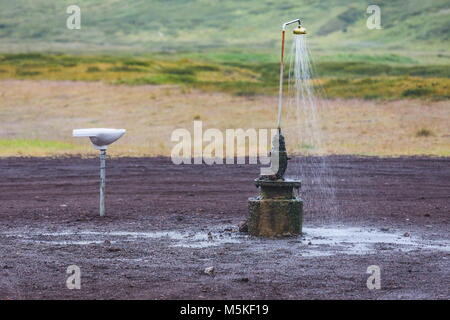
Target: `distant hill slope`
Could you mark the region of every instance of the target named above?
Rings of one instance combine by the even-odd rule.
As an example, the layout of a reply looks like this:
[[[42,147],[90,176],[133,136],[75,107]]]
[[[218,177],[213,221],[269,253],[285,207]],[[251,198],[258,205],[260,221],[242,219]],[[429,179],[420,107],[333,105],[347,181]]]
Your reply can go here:
[[[387,1],[371,0],[349,1],[327,0],[286,0],[282,1],[268,0],[124,0],[13,0],[0,0],[0,51],[47,50],[65,49],[76,50],[100,49],[146,50],[160,51],[181,49],[189,51],[208,48],[268,48],[279,44],[281,22],[298,17],[303,19],[313,46],[320,49],[345,50],[405,50],[445,52],[449,50],[450,5],[448,0],[391,0]],[[70,30],[66,29],[67,5],[78,4],[81,9],[81,30]],[[369,16],[366,12],[368,4],[380,5],[382,30],[369,30],[366,26],[366,21]]]

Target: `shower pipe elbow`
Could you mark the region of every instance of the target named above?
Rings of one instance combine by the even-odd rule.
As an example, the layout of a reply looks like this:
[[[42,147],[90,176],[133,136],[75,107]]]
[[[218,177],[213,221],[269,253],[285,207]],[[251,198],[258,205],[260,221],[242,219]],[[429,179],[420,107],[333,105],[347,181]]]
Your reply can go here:
[[[298,22],[299,25],[301,25],[301,21],[300,19],[297,19],[293,20],[286,22],[282,25],[282,30],[285,31],[287,25]]]

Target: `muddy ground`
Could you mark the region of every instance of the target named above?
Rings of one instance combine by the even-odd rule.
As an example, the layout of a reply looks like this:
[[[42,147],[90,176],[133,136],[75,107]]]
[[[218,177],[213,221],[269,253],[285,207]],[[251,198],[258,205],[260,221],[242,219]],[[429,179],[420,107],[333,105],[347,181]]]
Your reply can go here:
[[[404,158],[388,159],[335,156],[326,159],[335,177],[337,213],[330,214],[322,210],[306,205],[304,216],[304,236],[279,239],[254,239],[237,231],[237,225],[247,215],[247,198],[258,193],[252,182],[259,172],[259,165],[191,165],[175,166],[166,158],[131,158],[107,159],[107,209],[105,218],[98,217],[98,159],[64,158],[59,159],[9,158],[0,160],[0,299],[225,299],[449,299],[450,275],[450,158]],[[78,265],[81,271],[81,290],[66,289],[66,270],[69,265]],[[381,268],[381,289],[368,290],[366,284],[370,264]],[[312,199],[317,190],[305,184],[303,194],[306,199]],[[212,275],[204,274],[204,268],[215,267]]]

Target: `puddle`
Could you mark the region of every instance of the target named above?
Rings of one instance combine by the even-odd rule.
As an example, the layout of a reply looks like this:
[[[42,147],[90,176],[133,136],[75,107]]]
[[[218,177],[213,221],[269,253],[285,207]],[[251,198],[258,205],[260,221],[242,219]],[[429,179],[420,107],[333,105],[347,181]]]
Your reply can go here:
[[[406,252],[416,250],[425,250],[450,252],[450,241],[443,240],[441,241],[417,239],[413,237],[403,237],[404,231],[385,232],[377,230],[354,227],[304,227],[300,243],[297,242],[293,244],[288,243],[284,240],[274,240],[275,244],[265,241],[260,241],[256,246],[252,246],[253,249],[259,251],[270,250],[274,248],[293,251],[295,255],[306,257],[330,256],[340,254],[358,255],[375,254],[386,250],[401,252]]]
[[[96,231],[86,230],[82,231],[70,230],[64,230],[57,232],[43,232],[38,230],[22,232],[2,233],[1,235],[15,238],[20,241],[56,245],[81,245],[102,244],[106,239],[115,244],[123,244],[140,242],[157,241],[170,247],[198,249],[228,245],[237,248],[258,253],[277,250],[291,252],[293,256],[311,257],[324,256],[330,256],[340,254],[361,255],[378,253],[386,250],[402,252],[417,250],[428,250],[450,252],[450,240],[425,240],[413,237],[403,237],[404,231],[397,230],[384,232],[379,230],[353,227],[304,227],[304,233],[300,238],[264,239],[254,238],[237,232],[223,231],[229,230],[231,226],[219,226],[207,231],[197,231],[193,229],[186,231],[155,231],[143,232],[121,231]]]
[[[70,240],[62,241],[42,240],[33,240],[27,239],[22,241],[27,242],[31,242],[35,243],[35,242],[52,244],[53,245],[83,245],[100,244],[105,242],[103,241],[92,241],[88,240],[84,241],[79,241],[73,240],[75,241]]]
[[[65,230],[58,232],[48,232],[40,233],[36,232],[18,233],[8,233],[7,236],[13,236],[18,238],[25,242],[35,242],[59,245],[79,245],[100,244],[107,240],[113,243],[144,241],[148,239],[159,239],[163,241],[168,241],[170,247],[203,248],[218,246],[226,244],[235,244],[240,243],[242,239],[238,239],[238,236],[224,236],[225,233],[220,231],[210,232],[189,232],[167,231],[141,232],[113,231],[100,232],[98,231],[81,231]],[[240,236],[240,238],[245,238],[245,236]],[[77,240],[71,239],[75,237]],[[99,237],[103,240],[98,240]]]

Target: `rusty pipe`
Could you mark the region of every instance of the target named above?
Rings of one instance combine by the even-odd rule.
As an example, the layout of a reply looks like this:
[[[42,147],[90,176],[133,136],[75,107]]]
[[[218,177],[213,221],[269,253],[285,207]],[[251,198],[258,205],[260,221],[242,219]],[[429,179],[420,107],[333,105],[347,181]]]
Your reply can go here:
[[[298,22],[299,26],[301,25],[301,21],[300,19],[296,19],[284,23],[282,26],[282,34],[281,55],[280,76],[279,95],[278,116],[277,127],[280,132],[281,115],[282,109],[282,96],[283,90],[282,92],[283,80],[284,59],[284,52],[285,34],[285,30],[287,25]]]

